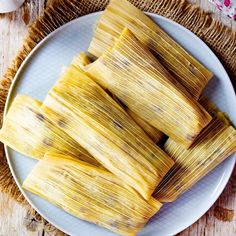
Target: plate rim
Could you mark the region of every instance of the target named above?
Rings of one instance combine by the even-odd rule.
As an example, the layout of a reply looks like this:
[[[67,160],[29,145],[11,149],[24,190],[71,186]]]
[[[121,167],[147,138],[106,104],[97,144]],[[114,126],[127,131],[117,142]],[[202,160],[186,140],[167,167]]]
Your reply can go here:
[[[20,73],[31,57],[50,37],[77,21],[83,20],[83,18],[92,17],[99,17],[103,11],[99,11],[84,15],[70,21],[56,29],[50,33],[35,46],[26,57],[18,69],[14,77],[10,86],[5,104],[3,116],[3,123],[7,112],[10,106],[10,102],[15,85],[18,80]],[[225,188],[229,180],[234,168],[236,161],[236,154],[230,157],[234,159],[232,160],[232,164],[226,174],[222,177],[222,181],[220,184],[221,187],[217,189],[216,193],[208,201],[205,208],[202,207],[200,212],[197,214],[190,220],[185,222],[181,222],[180,226],[172,230],[171,234],[174,235],[179,233],[193,224],[205,214],[213,205],[219,197]],[[227,83],[228,87],[235,96],[235,91],[230,78],[228,74],[220,61],[213,51],[207,45],[204,41],[188,29],[187,28],[172,20],[163,16],[153,13],[145,12],[147,15],[157,19],[161,19],[176,26],[180,28],[197,40],[201,41],[202,44],[217,61],[219,66],[224,74],[225,80]],[[31,206],[44,218],[51,223],[57,228],[65,233],[71,235],[66,229],[62,228],[55,223],[53,219],[50,219],[42,213],[27,196],[25,191],[22,187],[17,178],[13,169],[10,158],[10,155],[8,151],[8,146],[4,144],[4,149],[8,164],[12,175],[18,187],[22,194]]]

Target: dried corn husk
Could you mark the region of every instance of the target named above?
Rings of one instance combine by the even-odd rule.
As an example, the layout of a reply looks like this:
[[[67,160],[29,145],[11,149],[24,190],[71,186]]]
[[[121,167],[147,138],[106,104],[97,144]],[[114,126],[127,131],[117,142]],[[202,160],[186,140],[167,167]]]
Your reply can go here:
[[[119,98],[130,110],[180,144],[188,148],[200,132],[209,122],[211,118],[201,105],[193,99],[191,95],[187,94],[183,86],[175,80],[147,49],[144,45],[140,43],[130,30],[125,29],[116,43],[112,48],[108,50],[94,62],[88,65],[85,69],[88,74],[93,77],[96,82]]]
[[[69,136],[63,131],[59,129],[54,125],[47,119],[46,115],[39,111],[41,104],[42,103],[28,96],[18,95],[14,100],[10,108],[4,121],[2,129],[0,131],[0,141],[4,143],[19,152],[23,154],[37,159],[41,159],[47,151],[55,152],[66,153],[77,157],[83,160],[91,163],[95,165],[99,165],[99,163],[83,148],[73,139]],[[60,125],[64,125],[61,122]]]
[[[144,131],[153,141],[153,142],[157,144],[158,143],[165,137],[164,133],[160,131],[141,118],[136,114],[130,110],[130,109],[120,102],[120,101],[116,96],[112,95],[113,99],[119,104],[123,107],[130,116]]]
[[[155,143],[158,143],[163,139],[164,135],[163,133],[154,127],[140,117],[129,109],[128,107],[124,107],[127,112],[134,120],[145,132]],[[91,61],[88,56],[84,53],[81,52],[80,54],[73,59],[72,64],[77,67],[83,70],[85,69],[85,67],[91,63]],[[112,95],[113,99],[118,102],[122,107],[124,105],[120,103],[116,96]]]
[[[131,109],[126,108],[127,113],[131,116],[134,120],[145,132],[155,143],[159,143],[164,137],[165,136],[163,132],[159,131],[159,130],[152,126],[146,121],[141,118],[136,114],[130,110]]]
[[[43,159],[39,161],[37,165],[23,183],[23,188],[30,191],[47,200],[53,204],[63,209],[69,213],[79,218],[96,224],[122,235],[135,235],[159,209],[162,204],[152,197],[147,201],[142,198],[139,194],[127,186],[114,175],[111,173],[74,158],[59,154],[47,153]]]
[[[211,79],[212,73],[186,51],[155,23],[146,15],[126,0],[111,0],[103,13],[96,26],[93,38],[88,50],[92,54],[97,57],[101,56],[103,52],[112,46],[117,42],[120,35],[124,28],[125,27],[129,28],[141,42],[147,46],[151,51],[161,62],[168,69],[172,72],[179,81],[195,99],[198,99],[207,82]]]
[[[91,60],[85,53],[81,52],[80,51],[79,55],[74,57],[71,64],[76,67],[82,70],[84,70],[84,68],[92,62]]]
[[[193,144],[191,148],[187,150],[183,148],[170,139],[168,139],[164,146],[164,149],[176,162],[169,172],[165,177],[158,187],[154,195],[157,199],[163,202],[169,202],[173,201],[182,194],[214,168],[226,158],[236,151],[236,130],[231,126],[229,121],[222,112],[219,111],[206,100],[205,99],[202,103],[213,117],[213,119],[210,124],[206,127]]]
[[[127,114],[106,92],[82,71],[73,66],[71,66],[65,70],[57,84],[50,90],[41,108],[54,124],[58,126],[58,121],[62,120],[64,125],[62,129],[73,138],[77,141],[90,153],[106,168],[122,179],[126,183],[130,185],[134,188],[146,199],[150,197],[155,188],[173,164],[173,162],[162,150],[153,143],[143,131]]]

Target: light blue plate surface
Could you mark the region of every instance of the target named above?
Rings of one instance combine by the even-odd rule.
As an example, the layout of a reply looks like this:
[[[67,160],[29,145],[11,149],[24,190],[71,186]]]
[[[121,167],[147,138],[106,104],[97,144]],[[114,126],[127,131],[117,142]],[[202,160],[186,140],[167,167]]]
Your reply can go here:
[[[29,95],[40,100],[43,100],[48,91],[58,79],[62,67],[69,65],[73,57],[81,51],[86,51],[92,36],[92,32],[93,26],[101,13],[94,13],[75,20],[60,28],[51,34],[36,47],[24,62],[16,76],[7,101],[7,108],[16,94],[22,94]],[[154,216],[146,226],[138,235],[149,236],[170,236],[179,232],[193,223],[209,209],[216,200],[224,188],[234,167],[235,159],[235,155],[226,160],[180,198],[175,202],[164,206],[159,213]],[[214,77],[207,87],[205,94],[222,110],[228,113],[236,125],[236,110],[235,108],[236,100],[234,91],[227,74],[219,61],[207,46],[202,41],[189,31],[183,27],[165,18],[152,14],[148,14],[177,41],[215,74]],[[46,219],[60,229],[68,234],[72,235],[89,236],[93,235],[100,236],[107,236],[116,235],[111,232],[97,226],[78,219],[68,214],[40,198],[24,190],[20,187],[25,179],[36,163],[37,162],[18,153],[7,147],[5,148],[9,164],[14,177],[23,194],[34,208]]]

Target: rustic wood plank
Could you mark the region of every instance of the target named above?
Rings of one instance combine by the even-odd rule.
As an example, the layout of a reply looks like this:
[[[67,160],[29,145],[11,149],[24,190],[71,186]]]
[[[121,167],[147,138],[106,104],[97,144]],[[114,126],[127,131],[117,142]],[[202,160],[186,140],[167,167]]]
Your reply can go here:
[[[203,216],[195,223],[187,229],[181,232],[178,236],[196,236],[194,235],[201,236],[229,236],[236,235],[235,212],[233,218],[229,221],[224,221],[221,216],[218,220],[215,216],[219,206],[227,211],[232,212],[230,211],[236,212],[236,185],[235,181],[236,175],[236,167],[230,179],[230,180],[225,189],[219,198],[213,206],[209,209],[207,213]],[[236,32],[236,21],[233,21],[228,17],[224,15],[212,4],[208,1],[204,0],[187,0],[190,2],[195,4],[199,6],[203,9],[208,11],[212,13],[213,18],[222,22]]]
[[[235,168],[234,173],[221,196],[206,214],[200,218],[197,222],[190,227],[179,234],[179,236],[229,236],[236,235],[235,216],[232,219],[232,210],[236,211],[236,185],[235,181],[236,175],[236,170]],[[20,9],[14,13],[6,14],[0,14],[0,76],[2,75],[16,53],[21,43],[28,26],[37,16],[41,14],[47,1],[41,0],[34,1],[27,0],[25,4]],[[65,235],[54,227],[45,231],[45,222],[38,222],[29,217],[27,206],[22,206],[13,200],[8,198],[5,194],[0,193],[0,236],[19,236],[23,235],[28,236],[39,236],[43,235],[52,236]],[[202,8],[213,13],[215,19],[219,19],[225,24],[235,30],[236,30],[236,23],[224,16],[211,4],[206,0],[189,0],[189,1],[198,5]],[[54,0],[47,0],[49,2]]]
[[[226,187],[220,197],[204,216],[203,216],[195,223],[190,227],[177,235],[180,236],[196,236],[194,235],[201,236],[231,236],[236,235],[236,224],[235,226],[236,219],[235,215],[236,207],[236,185],[235,181],[236,177],[236,167]],[[192,235],[191,231],[195,231]],[[234,213],[232,218],[232,212]],[[219,210],[220,212],[222,214],[219,214]]]
[[[0,223],[1,221],[0,228],[0,234],[1,236],[10,235],[18,235],[37,236],[36,232],[31,232],[28,228],[24,226],[25,217],[27,213],[27,209],[23,206],[19,205],[18,203],[13,200],[8,198],[5,194],[1,194],[0,197]]]
[[[44,0],[40,0],[34,1],[27,0],[21,8],[17,11],[13,13],[4,14],[0,14],[0,77],[9,65],[16,54],[18,49],[27,30],[27,26],[32,22],[42,13],[44,4]],[[32,236],[43,235],[43,225],[38,224],[37,225],[33,219],[32,222],[28,222],[27,217],[28,208],[19,204],[15,201],[9,198],[4,194],[0,192],[0,236],[22,236],[20,235]]]
[[[44,0],[40,0],[34,1],[27,0],[19,10],[13,13],[0,14],[0,76],[1,76],[14,57],[21,43],[27,29],[27,26],[35,20],[42,12],[44,4]]]

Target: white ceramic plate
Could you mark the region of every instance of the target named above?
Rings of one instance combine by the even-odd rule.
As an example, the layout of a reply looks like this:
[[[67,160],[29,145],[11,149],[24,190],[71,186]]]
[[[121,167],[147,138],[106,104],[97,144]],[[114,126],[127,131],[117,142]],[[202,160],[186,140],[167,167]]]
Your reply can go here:
[[[56,30],[38,45],[30,54],[21,67],[16,76],[7,101],[7,108],[15,94],[22,94],[29,95],[40,100],[43,100],[48,91],[56,81],[63,66],[68,66],[74,55],[87,49],[92,36],[92,32],[93,26],[101,13],[94,13],[77,19]],[[229,178],[235,163],[235,155],[225,161],[175,202],[164,206],[159,213],[155,215],[139,234],[149,236],[171,236],[181,231],[192,224],[206,212],[216,200],[224,188]],[[235,107],[236,101],[235,94],[229,78],[224,69],[219,61],[209,48],[198,38],[192,33],[183,27],[163,17],[152,14],[149,15],[176,40],[214,73],[214,77],[207,87],[205,94],[223,110],[228,113],[236,125],[236,111]],[[100,236],[110,236],[114,234],[107,230],[76,218],[70,215],[40,198],[22,189],[21,185],[37,161],[29,158],[18,153],[7,147],[5,147],[7,157],[13,175],[19,187],[24,195],[33,207],[47,220],[60,229],[68,234],[73,235],[89,236],[93,235]]]

